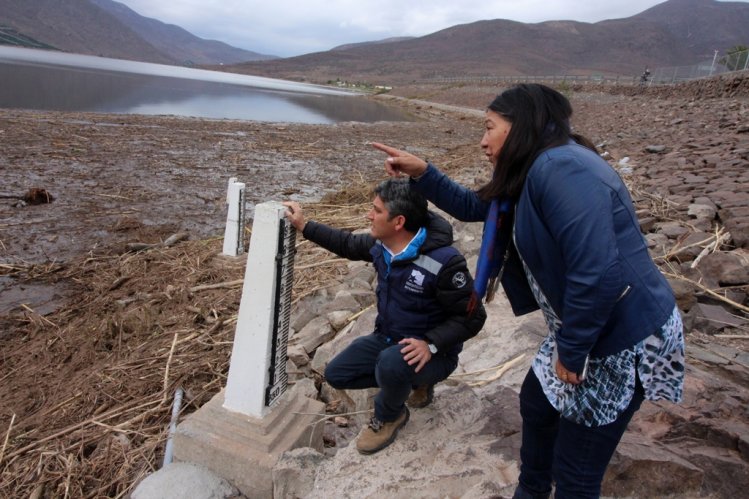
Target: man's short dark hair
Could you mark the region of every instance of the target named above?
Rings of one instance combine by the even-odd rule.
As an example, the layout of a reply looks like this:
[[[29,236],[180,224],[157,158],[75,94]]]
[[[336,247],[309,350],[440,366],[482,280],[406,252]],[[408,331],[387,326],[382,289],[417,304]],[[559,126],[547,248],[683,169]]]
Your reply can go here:
[[[428,217],[427,201],[422,195],[411,188],[407,179],[387,179],[379,184],[374,190],[375,195],[379,196],[382,201],[389,212],[389,219],[401,215],[405,217],[405,229],[410,232],[415,232],[427,225]]]

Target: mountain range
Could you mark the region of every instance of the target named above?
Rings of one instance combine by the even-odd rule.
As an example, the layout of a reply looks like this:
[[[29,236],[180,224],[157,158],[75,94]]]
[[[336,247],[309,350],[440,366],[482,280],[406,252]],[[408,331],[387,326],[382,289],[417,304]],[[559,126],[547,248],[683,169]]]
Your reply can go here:
[[[375,83],[400,82],[439,77],[509,75],[570,75],[574,74],[637,75],[646,67],[690,65],[712,60],[717,50],[721,53],[737,45],[749,45],[749,3],[708,0],[669,0],[632,17],[589,23],[570,21],[552,21],[530,24],[498,19],[458,25],[418,38],[402,37],[370,42],[341,45],[329,51],[282,59],[232,47],[221,42],[201,39],[179,27],[141,16],[123,4],[110,0],[0,0],[0,44],[14,39],[27,46],[50,47],[65,51],[169,64],[199,65],[241,73],[317,82],[337,79]]]
[[[123,4],[112,0],[0,0],[0,43],[34,47],[44,46],[70,52],[157,63],[181,65],[230,64],[239,62],[271,59],[275,57],[233,47],[220,41],[202,39],[177,26],[142,16]]]
[[[716,51],[722,53],[737,45],[749,45],[749,3],[706,0],[669,0],[631,17],[591,23],[568,21],[553,21],[529,24],[500,19],[480,21],[451,27],[423,37],[383,44],[362,44],[343,50],[323,52],[259,63],[241,63],[230,70],[245,73],[299,80],[323,81],[338,78],[352,81],[377,82],[401,82],[438,77],[513,75],[640,75],[644,68],[689,65],[712,61]]]

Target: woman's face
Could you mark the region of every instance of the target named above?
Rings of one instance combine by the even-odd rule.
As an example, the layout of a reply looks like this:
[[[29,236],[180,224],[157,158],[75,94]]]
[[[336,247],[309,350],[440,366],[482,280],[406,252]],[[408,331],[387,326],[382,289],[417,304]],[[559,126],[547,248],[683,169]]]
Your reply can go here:
[[[506,119],[496,112],[491,110],[487,110],[485,121],[485,132],[480,143],[481,146],[492,165],[496,165],[497,159],[511,129],[511,122]]]

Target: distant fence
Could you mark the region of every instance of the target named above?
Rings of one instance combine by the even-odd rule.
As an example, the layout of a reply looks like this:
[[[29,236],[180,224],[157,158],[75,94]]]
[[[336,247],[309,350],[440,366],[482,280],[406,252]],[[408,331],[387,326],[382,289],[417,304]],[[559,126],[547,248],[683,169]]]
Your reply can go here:
[[[648,83],[667,84],[674,83],[713,76],[738,71],[743,71],[749,69],[749,50],[739,52],[735,52],[719,57],[717,50],[712,61],[690,66],[664,67],[658,68],[654,70]]]
[[[708,77],[738,71],[749,70],[749,50],[727,54],[721,56],[717,50],[712,60],[698,64],[689,66],[661,67],[637,76],[570,75],[528,76],[524,75],[506,76],[436,76],[422,81],[422,83],[487,84],[541,83],[552,84],[566,83],[571,84],[581,84],[585,83],[605,85],[635,85],[668,84]]]
[[[515,76],[482,76],[436,77],[423,81],[431,83],[463,83],[486,84],[515,83],[572,83],[618,84],[631,85],[637,83],[640,77],[621,76],[579,75],[560,75],[538,76],[528,76],[519,75]]]

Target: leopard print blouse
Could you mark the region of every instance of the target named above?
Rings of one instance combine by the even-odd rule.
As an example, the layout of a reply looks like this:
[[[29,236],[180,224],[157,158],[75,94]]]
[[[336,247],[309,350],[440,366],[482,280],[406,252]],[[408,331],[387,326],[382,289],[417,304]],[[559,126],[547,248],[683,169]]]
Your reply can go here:
[[[586,379],[579,385],[565,383],[557,377],[553,362],[556,345],[555,335],[561,328],[562,322],[553,310],[521,256],[521,260],[530,286],[543,314],[550,334],[544,339],[532,364],[532,368],[540,383],[549,402],[565,419],[590,427],[594,427],[612,423],[628,407],[635,390],[635,375],[639,378],[648,400],[665,400],[677,403],[682,399],[685,368],[685,350],[682,321],[679,309],[675,307],[670,317],[655,333],[629,349],[602,358],[590,358]]]

